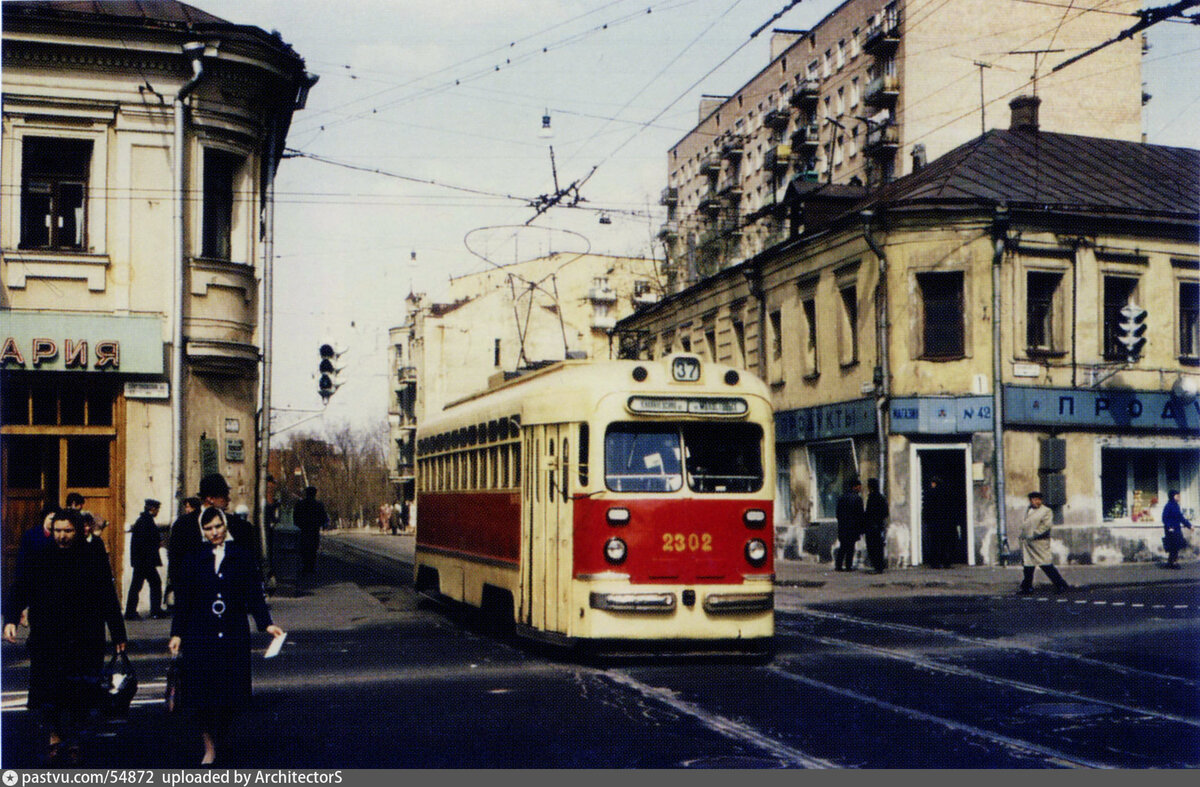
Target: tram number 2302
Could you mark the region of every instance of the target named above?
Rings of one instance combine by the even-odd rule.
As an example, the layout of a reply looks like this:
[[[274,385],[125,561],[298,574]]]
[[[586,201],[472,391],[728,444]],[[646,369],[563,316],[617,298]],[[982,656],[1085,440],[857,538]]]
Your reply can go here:
[[[678,533],[662,533],[662,552],[677,552],[696,551],[711,552],[713,548],[711,533],[692,533],[688,534]]]

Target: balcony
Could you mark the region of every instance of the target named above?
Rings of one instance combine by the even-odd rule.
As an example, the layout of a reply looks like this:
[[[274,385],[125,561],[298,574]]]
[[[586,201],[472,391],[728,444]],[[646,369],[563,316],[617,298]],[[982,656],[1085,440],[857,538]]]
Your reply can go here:
[[[739,161],[744,152],[744,137],[739,134],[731,134],[720,140],[721,157],[732,162]]]
[[[720,172],[721,166],[721,159],[714,154],[709,154],[702,159],[699,166],[699,170],[700,174],[705,176],[714,177]]]
[[[820,91],[820,84],[819,80],[813,79],[803,79],[797,85],[792,92],[789,98],[789,102],[794,106],[798,108],[815,105],[819,99]]]
[[[415,366],[403,366],[398,369],[397,374],[398,382],[402,383],[411,382],[416,382],[417,378],[417,371]]]
[[[616,302],[617,298],[616,292],[610,287],[604,286],[590,288],[588,294],[588,299],[593,303],[612,303]]]
[[[661,240],[670,243],[676,241],[679,236],[679,225],[677,221],[667,221],[661,226],[657,236]]]
[[[819,125],[815,123],[798,126],[791,138],[793,149],[802,148],[814,148],[818,146],[819,142]]]
[[[593,315],[591,319],[591,327],[596,330],[611,330],[616,326],[617,319],[614,315]]]
[[[790,145],[782,144],[771,146],[766,152],[764,158],[764,167],[773,172],[780,172],[787,169],[790,163],[791,155],[792,151]]]
[[[898,97],[899,89],[899,79],[893,75],[884,75],[876,78],[868,83],[863,95],[863,102],[875,106],[886,106],[893,105]]]
[[[897,15],[869,27],[865,32],[862,44],[862,50],[869,55],[878,57],[891,55],[897,50],[900,38],[899,16]]]
[[[874,154],[893,154],[899,145],[899,138],[898,127],[891,122],[875,127],[868,131],[864,148],[867,153]]]
[[[662,190],[660,198],[660,205],[673,208],[678,204],[678,187],[667,187]]]
[[[632,302],[635,308],[643,308],[657,303],[660,299],[658,294],[649,290],[645,290],[641,292],[635,292],[632,298]]]
[[[763,121],[766,126],[774,130],[779,131],[786,130],[791,120],[791,112],[783,109],[772,109],[764,115]]]
[[[699,203],[698,208],[701,212],[709,214],[714,214],[720,211],[724,206],[724,199],[716,192],[711,190],[703,194]]]
[[[732,176],[724,179],[718,186],[718,195],[726,199],[731,203],[737,202],[741,197],[743,193],[743,186],[739,177]]]

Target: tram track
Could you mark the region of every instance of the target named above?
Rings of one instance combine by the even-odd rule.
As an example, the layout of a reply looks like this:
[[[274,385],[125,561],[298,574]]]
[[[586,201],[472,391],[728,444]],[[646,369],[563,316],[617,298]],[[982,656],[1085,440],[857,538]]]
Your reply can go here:
[[[946,629],[874,620],[844,613],[819,610],[803,607],[792,607],[781,611],[790,614],[891,631],[928,636],[932,635],[971,645],[997,650],[1017,651],[1032,655],[1064,660],[1109,670],[1122,676],[1158,680],[1194,689],[1200,689],[1200,681],[1178,676],[1144,670],[1082,655],[1054,650],[1006,638],[990,639],[969,635]],[[784,625],[790,633],[803,633]]]

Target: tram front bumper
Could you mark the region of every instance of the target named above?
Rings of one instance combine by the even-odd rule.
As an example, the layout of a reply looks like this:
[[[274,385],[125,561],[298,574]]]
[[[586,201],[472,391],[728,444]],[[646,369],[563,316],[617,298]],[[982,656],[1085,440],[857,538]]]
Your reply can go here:
[[[710,614],[758,612],[772,610],[774,606],[774,600],[773,591],[763,593],[710,593],[705,596],[703,603],[704,610]]]

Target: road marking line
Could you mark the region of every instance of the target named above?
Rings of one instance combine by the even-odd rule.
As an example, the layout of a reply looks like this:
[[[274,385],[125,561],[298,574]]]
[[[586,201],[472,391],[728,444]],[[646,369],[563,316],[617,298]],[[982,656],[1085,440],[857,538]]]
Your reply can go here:
[[[1200,688],[1200,682],[1178,676],[1162,674],[1092,658],[1076,654],[1050,650],[1004,638],[992,640],[962,634],[945,629],[920,627],[906,624],[882,622],[841,613],[802,608],[786,610],[800,615],[841,621],[869,627],[895,630],[921,634],[941,636],[972,644],[991,648],[1015,650],[1069,660],[1105,668],[1124,675],[1137,675],[1172,682],[1182,683],[1188,686]]]
[[[1200,728],[1200,720],[1130,705],[1012,679],[992,675],[967,667],[956,666],[910,650],[887,648],[843,639],[796,632],[797,636],[827,645],[863,651],[912,664],[922,668],[1003,686],[1041,695],[1053,695],[1075,702],[1086,701],[1140,716],[1152,717]]]
[[[1166,604],[1153,604],[1152,607],[1154,609],[1160,609],[1165,608]]]
[[[1114,606],[1125,606],[1126,602],[1122,601],[1115,601],[1111,603]]]
[[[1065,603],[1069,600],[1067,599],[1060,598],[1055,600],[1056,603]]]
[[[674,692],[667,689],[648,685],[621,671],[609,670],[598,673],[621,685],[695,719],[708,728],[728,737],[752,744],[781,759],[784,764],[809,768],[831,769],[839,767],[835,763],[815,757],[791,747],[748,726],[709,712],[676,696]]]
[[[1145,606],[1145,604],[1143,603],[1132,603],[1129,605],[1133,608],[1141,608]]]
[[[1171,607],[1174,609],[1187,609],[1189,605],[1183,604],[1178,604]]]
[[[1109,603],[1106,601],[1098,600],[1091,602],[1095,605],[1106,605]]]
[[[966,724],[895,704],[848,689],[833,686],[817,680],[793,673],[773,665],[769,670],[789,680],[885,709],[901,715],[939,725],[953,730],[1000,743],[1012,749],[1039,754],[1049,758],[1057,763],[1095,769],[1111,769],[1113,765],[1086,760],[1032,743],[1013,738]]]
[[[1077,600],[1073,603],[1078,604],[1085,604],[1090,603],[1086,600]]]

